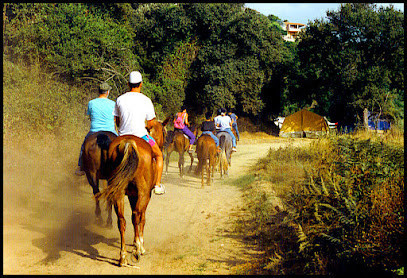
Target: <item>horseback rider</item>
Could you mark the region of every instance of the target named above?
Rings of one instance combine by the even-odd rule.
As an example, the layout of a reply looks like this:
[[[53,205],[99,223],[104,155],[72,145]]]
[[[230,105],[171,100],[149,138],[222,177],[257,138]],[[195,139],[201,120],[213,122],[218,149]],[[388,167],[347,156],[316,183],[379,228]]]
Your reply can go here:
[[[218,147],[218,151],[220,151],[219,146],[219,140],[214,134],[215,130],[216,132],[214,120],[213,122],[212,117],[212,113],[208,111],[205,115],[206,120],[202,123],[201,128],[202,134],[205,134],[210,135],[215,142],[217,147]]]
[[[195,136],[188,127],[190,125],[188,119],[188,114],[186,110],[186,106],[182,106],[181,108],[181,112],[178,112],[174,120],[174,129],[177,130],[181,130],[184,134],[188,136],[189,138],[190,143],[188,152],[191,153],[193,152],[192,147],[194,143],[196,138]]]
[[[82,154],[84,150],[84,145],[85,141],[90,135],[99,131],[109,131],[117,135],[114,122],[113,111],[115,106],[115,102],[107,98],[112,87],[107,83],[105,82],[99,85],[99,96],[93,100],[89,101],[87,108],[87,115],[89,115],[91,123],[90,130],[85,137],[81,147],[78,163],[78,166],[74,174],[81,176],[85,174],[82,168],[83,163],[82,158]]]
[[[232,127],[232,119],[228,116],[226,114],[226,110],[225,108],[221,108],[218,113],[220,112],[220,115],[216,116],[214,120],[217,130],[222,131],[224,131],[230,134],[232,138],[232,151],[234,152],[238,151],[236,149],[236,138],[233,133],[231,129]]]
[[[238,117],[234,112],[235,111],[231,110],[228,112],[228,116],[232,119],[232,127],[235,131],[237,136],[237,141],[241,140],[240,139],[240,137],[237,125],[237,121]]]
[[[138,71],[134,71],[130,73],[128,85],[129,83],[130,91],[123,94],[117,98],[116,105],[114,111],[115,121],[118,128],[118,132],[120,136],[125,135],[133,135],[144,139],[152,148],[153,157],[156,161],[156,167],[154,193],[157,194],[165,194],[165,187],[161,184],[161,180],[163,168],[163,155],[158,145],[153,138],[149,135],[144,122],[147,121],[147,128],[150,129],[156,120],[155,110],[151,99],[141,93],[142,84],[142,74]]]

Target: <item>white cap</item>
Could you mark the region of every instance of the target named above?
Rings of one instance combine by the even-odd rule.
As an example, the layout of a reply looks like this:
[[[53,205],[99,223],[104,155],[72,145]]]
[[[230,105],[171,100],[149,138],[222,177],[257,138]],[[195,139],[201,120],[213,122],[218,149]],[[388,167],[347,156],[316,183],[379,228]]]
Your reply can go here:
[[[129,79],[129,83],[134,84],[136,84],[142,82],[142,77],[140,72],[138,71],[134,71],[130,73]]]

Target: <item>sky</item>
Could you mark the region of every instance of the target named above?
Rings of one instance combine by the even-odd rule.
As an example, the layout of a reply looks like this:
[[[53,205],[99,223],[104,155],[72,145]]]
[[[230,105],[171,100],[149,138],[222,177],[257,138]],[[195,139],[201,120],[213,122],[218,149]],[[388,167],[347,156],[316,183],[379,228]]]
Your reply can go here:
[[[270,14],[272,14],[278,17],[282,20],[288,20],[289,22],[306,24],[310,21],[317,19],[325,18],[327,10],[333,10],[337,11],[340,7],[340,3],[245,3],[245,6],[252,9],[257,11],[267,16]],[[404,11],[404,3],[393,3],[394,7],[398,10]],[[378,6],[383,5],[388,5],[391,3],[377,3]]]

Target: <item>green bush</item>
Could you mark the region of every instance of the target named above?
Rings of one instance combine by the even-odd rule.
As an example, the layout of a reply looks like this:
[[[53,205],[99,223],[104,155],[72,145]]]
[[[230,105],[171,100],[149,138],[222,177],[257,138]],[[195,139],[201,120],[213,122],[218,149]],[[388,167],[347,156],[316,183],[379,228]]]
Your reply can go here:
[[[404,150],[402,145],[374,138],[365,140],[346,136],[332,136],[315,141],[307,147],[300,148],[291,146],[269,151],[267,156],[259,161],[255,168],[257,174],[262,182],[271,182],[274,193],[265,197],[261,192],[262,199],[256,198],[249,200],[257,204],[252,212],[256,240],[266,252],[264,267],[270,274],[323,274],[372,272],[389,274],[401,268],[403,264],[404,212]],[[281,198],[285,208],[283,212],[268,204],[277,196]],[[259,190],[257,184],[247,187],[252,190]],[[260,211],[263,216],[259,217]]]
[[[288,196],[287,203],[293,205],[297,215],[296,220],[301,225],[306,237],[301,242],[300,251],[307,255],[318,254],[328,260],[327,269],[333,273],[345,268],[348,272],[369,270],[384,271],[400,268],[400,263],[404,216],[403,204],[404,178],[404,151],[401,147],[393,146],[369,140],[356,140],[349,137],[335,137],[328,140],[330,149],[326,150],[317,145],[312,147],[313,157],[312,163],[307,168],[307,181],[298,192],[294,192]]]

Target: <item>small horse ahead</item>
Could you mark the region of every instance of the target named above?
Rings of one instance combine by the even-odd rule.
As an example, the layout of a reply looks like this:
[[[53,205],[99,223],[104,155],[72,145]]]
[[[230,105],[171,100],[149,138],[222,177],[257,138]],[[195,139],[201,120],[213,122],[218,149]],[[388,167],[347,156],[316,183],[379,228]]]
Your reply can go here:
[[[217,164],[218,158],[218,153],[217,148],[215,142],[210,135],[203,134],[199,137],[197,142],[196,151],[198,159],[198,165],[196,170],[196,174],[201,173],[201,186],[204,187],[204,175],[206,171],[207,185],[211,185],[213,182],[215,165]]]
[[[180,130],[176,130],[171,132],[168,132],[164,146],[165,153],[165,162],[166,166],[165,173],[168,174],[168,168],[170,156],[173,151],[178,152],[179,156],[178,165],[181,178],[183,178],[184,174],[184,153],[188,151],[190,145],[189,138]],[[188,172],[192,171],[192,167],[194,159],[193,154],[188,152],[191,159],[191,163]],[[195,127],[191,127],[191,130],[195,137],[197,136],[197,131],[198,131]]]
[[[231,167],[232,144],[232,138],[229,133],[222,131],[216,133],[216,135],[219,140],[219,144],[221,149],[219,163],[221,177],[223,177],[223,175],[228,175],[228,169],[230,165]]]

